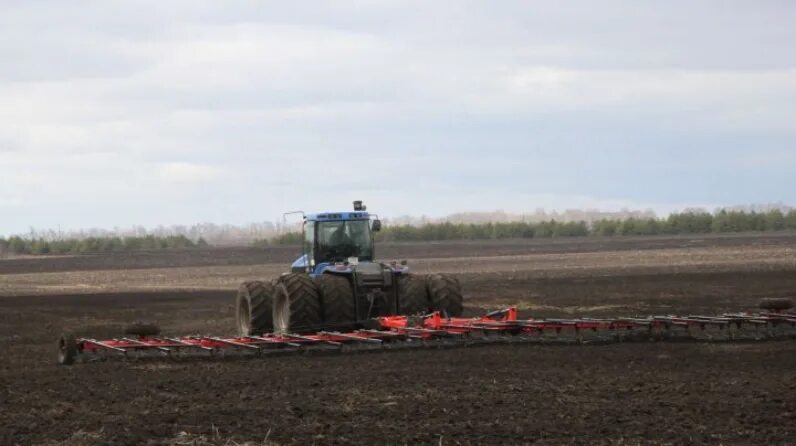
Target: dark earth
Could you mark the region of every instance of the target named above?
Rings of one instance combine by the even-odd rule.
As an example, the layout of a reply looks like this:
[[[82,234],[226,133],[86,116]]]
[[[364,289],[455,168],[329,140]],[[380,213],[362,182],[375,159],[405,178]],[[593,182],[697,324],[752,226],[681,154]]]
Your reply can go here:
[[[131,293],[0,297],[0,445],[354,444],[796,444],[796,341],[725,343],[629,343],[593,346],[523,345],[339,355],[319,354],[257,359],[103,362],[64,367],[55,365],[54,342],[63,330],[96,337],[119,336],[124,323],[139,319],[157,320],[168,334],[226,334],[232,332],[234,290],[185,292],[165,290],[157,293]],[[478,306],[467,309],[472,316],[490,307],[488,298],[510,295],[529,303],[521,315],[545,317],[577,314],[599,316],[643,313],[717,313],[754,308],[759,298],[796,296],[796,268],[785,265],[717,271],[713,268],[592,274],[591,269],[564,274],[509,275],[490,272],[487,260],[483,272],[460,274],[466,297],[476,296]],[[796,248],[796,235],[754,236],[722,237],[507,241],[385,245],[378,252],[386,258],[458,258],[471,263],[475,257],[553,253],[663,251],[673,248],[749,247]],[[0,260],[0,282],[23,272],[74,271],[272,263],[288,263],[295,255],[295,247],[221,248],[187,252]]]

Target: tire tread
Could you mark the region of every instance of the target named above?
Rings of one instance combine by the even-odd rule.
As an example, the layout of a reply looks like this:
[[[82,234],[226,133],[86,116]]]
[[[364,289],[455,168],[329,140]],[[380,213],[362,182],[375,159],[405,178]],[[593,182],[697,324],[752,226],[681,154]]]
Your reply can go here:
[[[460,317],[463,311],[463,298],[460,284],[457,279],[451,276],[443,274],[432,274],[427,277],[427,283],[431,306],[432,311],[439,311],[450,317]]]
[[[409,274],[400,276],[397,279],[400,314],[404,315],[427,314],[430,310],[430,302],[425,283],[422,277]]]
[[[356,309],[353,292],[351,284],[347,278],[328,274],[324,274],[317,278],[317,283],[321,298],[321,304],[323,311],[323,322],[325,329],[334,330],[345,330],[353,328],[357,321]]]
[[[274,287],[271,283],[262,281],[247,281],[240,286],[237,299],[237,307],[238,317],[240,317],[239,312],[242,311],[241,300],[247,300],[250,312],[248,316],[250,329],[248,333],[239,332],[242,335],[249,335],[266,333],[273,331],[273,323],[272,314]]]
[[[289,273],[280,277],[279,284],[287,294],[290,302],[290,331],[295,333],[310,332],[317,331],[321,326],[321,318],[320,297],[314,281],[310,276],[304,273]]]

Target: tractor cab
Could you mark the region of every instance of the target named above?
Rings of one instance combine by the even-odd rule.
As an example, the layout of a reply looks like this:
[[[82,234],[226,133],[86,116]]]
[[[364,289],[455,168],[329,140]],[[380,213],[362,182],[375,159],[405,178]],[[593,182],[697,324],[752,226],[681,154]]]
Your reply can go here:
[[[292,272],[303,272],[315,275],[321,274],[329,270],[339,274],[349,272],[361,262],[373,262],[375,255],[374,249],[373,232],[380,230],[381,224],[376,215],[368,213],[362,203],[358,201],[354,203],[354,211],[334,212],[329,212],[305,215],[303,227],[303,253],[291,266]]]

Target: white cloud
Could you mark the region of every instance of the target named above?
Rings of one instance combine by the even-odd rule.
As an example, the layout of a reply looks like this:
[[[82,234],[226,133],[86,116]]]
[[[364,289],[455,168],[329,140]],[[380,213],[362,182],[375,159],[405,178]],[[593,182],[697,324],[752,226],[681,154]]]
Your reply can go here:
[[[709,6],[688,4],[689,14],[667,1],[640,8],[634,2],[578,3],[565,7],[544,2],[503,2],[499,5],[459,2],[362,2],[308,6],[267,3],[160,2],[98,3],[77,10],[63,3],[43,1],[6,4],[0,16],[0,128],[0,202],[19,207],[14,217],[0,223],[0,232],[51,224],[34,211],[47,203],[74,220],[70,226],[124,225],[150,214],[154,224],[209,219],[238,222],[270,218],[298,204],[321,208],[342,195],[378,199],[373,205],[393,214],[500,207],[626,206],[651,207],[693,203],[795,200],[790,172],[796,117],[795,9],[781,4],[724,5],[719,16]]]
[[[187,162],[173,162],[169,163],[162,163],[157,166],[157,171],[160,179],[167,182],[204,182],[219,179],[225,176],[224,170],[217,167],[205,165],[195,164]]]

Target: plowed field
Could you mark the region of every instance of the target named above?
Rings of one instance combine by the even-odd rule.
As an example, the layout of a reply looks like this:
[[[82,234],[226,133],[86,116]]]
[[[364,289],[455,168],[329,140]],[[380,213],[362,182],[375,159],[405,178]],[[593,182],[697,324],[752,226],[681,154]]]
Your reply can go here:
[[[33,258],[0,260],[0,444],[94,445],[199,444],[795,444],[796,436],[796,341],[725,344],[681,343],[640,343],[593,346],[507,346],[344,355],[310,355],[246,360],[109,362],[56,367],[53,341],[64,330],[98,337],[119,335],[124,323],[138,319],[156,320],[169,334],[227,334],[233,332],[233,298],[239,280],[277,275],[296,255],[294,247],[264,249],[222,248],[185,252]],[[525,316],[622,315],[673,313],[711,314],[753,308],[761,297],[796,297],[796,235],[769,236],[517,241],[385,245],[378,252],[384,260],[407,258],[417,272],[444,271],[457,274],[462,282],[469,314],[516,304]]]

